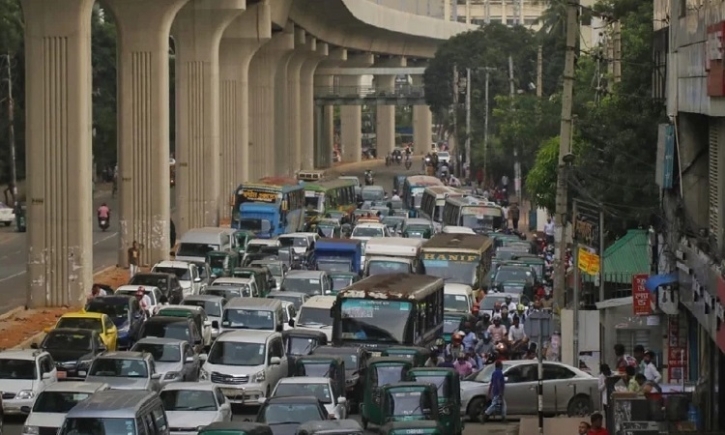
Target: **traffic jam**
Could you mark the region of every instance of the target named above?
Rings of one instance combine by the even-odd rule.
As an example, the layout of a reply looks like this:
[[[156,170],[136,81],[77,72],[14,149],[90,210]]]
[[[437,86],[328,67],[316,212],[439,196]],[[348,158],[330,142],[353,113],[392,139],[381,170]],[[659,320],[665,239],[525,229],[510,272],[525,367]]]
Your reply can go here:
[[[172,260],[157,263],[148,271],[132,270],[128,283],[117,288],[95,285],[83,310],[64,314],[33,349],[0,351],[0,386],[3,415],[24,418],[23,435],[150,434],[257,435],[363,434],[371,430],[384,434],[461,434],[467,422],[506,421],[507,415],[538,415],[535,387],[538,378],[537,343],[529,339],[524,327],[531,312],[551,310],[552,246],[546,239],[528,238],[509,223],[512,205],[505,195],[494,195],[469,187],[454,188],[431,175],[395,175],[391,192],[377,183],[371,170],[362,177],[331,175],[323,171],[300,171],[295,178],[269,177],[240,185],[234,193],[231,227],[189,229],[180,239]],[[544,394],[544,412],[586,417],[601,408],[596,376],[559,361],[557,332],[543,342],[544,374],[553,376]]]

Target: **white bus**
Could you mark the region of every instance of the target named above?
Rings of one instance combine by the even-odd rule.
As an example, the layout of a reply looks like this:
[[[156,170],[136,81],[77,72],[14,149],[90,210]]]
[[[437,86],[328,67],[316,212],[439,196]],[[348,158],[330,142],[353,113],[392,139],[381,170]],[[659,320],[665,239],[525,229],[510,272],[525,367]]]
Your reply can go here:
[[[492,231],[503,228],[506,222],[502,208],[495,203],[472,197],[450,198],[445,200],[442,223],[446,226],[462,226],[470,228],[477,232],[485,232]]]
[[[422,196],[421,205],[419,212],[422,217],[437,223],[442,223],[443,213],[444,206],[447,198],[460,198],[464,196],[464,192],[462,190],[447,186],[432,186],[425,189]]]

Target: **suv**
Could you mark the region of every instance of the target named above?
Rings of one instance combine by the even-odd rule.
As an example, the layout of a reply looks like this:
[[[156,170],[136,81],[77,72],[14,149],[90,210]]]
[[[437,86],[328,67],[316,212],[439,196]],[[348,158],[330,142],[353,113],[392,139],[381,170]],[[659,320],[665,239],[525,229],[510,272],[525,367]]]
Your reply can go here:
[[[0,352],[0,391],[2,391],[2,405],[4,415],[13,414],[17,415],[24,414],[22,408],[26,406],[31,407],[39,393],[52,384],[57,382],[57,373],[53,359],[48,352],[41,350],[10,350]]]
[[[162,261],[153,266],[151,273],[165,273],[175,275],[178,279],[183,290],[184,296],[199,294],[202,288],[202,279],[196,265],[190,262],[182,261]]]
[[[107,383],[112,389],[123,390],[143,390],[160,391],[159,375],[155,373],[155,364],[152,354],[144,352],[122,351],[105,353],[96,357],[91,365],[85,382]]]
[[[284,350],[282,335],[277,332],[270,332],[245,330],[227,332],[221,335],[212,346],[208,355],[201,356],[205,361],[201,371],[200,379],[220,385],[222,392],[229,401],[237,404],[257,406],[262,401],[270,396],[278,381],[288,375],[288,362]]]
[[[145,322],[140,331],[138,339],[149,337],[164,338],[173,338],[187,341],[197,354],[202,350],[204,343],[198,327],[191,317],[185,318],[159,315],[151,318]]]

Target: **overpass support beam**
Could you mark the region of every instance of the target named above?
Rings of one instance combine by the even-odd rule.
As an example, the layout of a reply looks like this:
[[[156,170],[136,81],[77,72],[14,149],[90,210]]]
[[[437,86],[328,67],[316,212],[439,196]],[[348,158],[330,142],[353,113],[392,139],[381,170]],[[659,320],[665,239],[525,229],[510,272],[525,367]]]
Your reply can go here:
[[[91,166],[91,13],[94,0],[22,0],[22,8],[25,22],[26,96],[26,147],[28,243],[28,275],[27,306],[31,308],[51,306],[81,306],[92,283],[92,229],[95,221],[92,217]]]
[[[285,175],[290,173],[294,158],[294,150],[290,148],[293,141],[290,132],[292,123],[291,119],[292,115],[290,110],[292,99],[291,93],[292,89],[288,81],[288,68],[296,52],[295,50],[304,46],[306,32],[290,23],[288,25],[293,35],[293,49],[280,57],[275,74],[275,140],[276,144],[275,175]],[[294,98],[296,104],[299,98]]]
[[[315,120],[315,125],[314,168],[329,168],[332,164],[332,154],[335,143],[334,114],[334,105],[325,105],[321,108],[315,107],[315,115],[322,118]],[[348,60],[347,50],[343,48],[335,48],[329,52],[328,59],[321,62],[315,72],[319,71],[322,68],[328,68],[335,67],[343,63]],[[326,75],[314,74],[314,87],[331,89],[334,87],[335,79],[334,75]]]
[[[301,75],[303,64],[309,59],[315,56],[317,49],[317,40],[302,29],[295,29],[296,35],[296,43],[295,50],[287,65],[286,75],[287,79],[287,88],[289,97],[288,104],[289,115],[288,142],[290,148],[288,152],[291,156],[286,173],[287,175],[291,176],[302,168],[302,119],[301,112],[303,111],[301,85]],[[309,110],[313,110],[311,106]]]
[[[352,162],[358,162],[361,160],[362,138],[362,106],[357,105],[353,106],[340,106],[341,133],[340,143],[342,151],[342,160],[347,163]],[[352,56],[351,55],[342,67],[359,68],[368,67],[374,65],[374,55],[366,53]],[[361,87],[361,76],[338,76],[340,88],[346,90]]]
[[[413,139],[415,148],[420,153],[426,153],[430,148],[432,141],[432,113],[429,106],[425,105],[417,105],[413,107]],[[414,86],[423,86],[423,75],[414,75],[412,78]]]
[[[231,208],[228,202],[237,186],[250,178],[251,168],[264,167],[262,150],[256,149],[254,153],[250,153],[250,94],[249,77],[251,60],[263,44],[271,39],[271,15],[269,3],[258,3],[250,7],[228,25],[222,36],[219,51],[220,77],[219,96],[220,130],[220,192],[221,218],[231,218]],[[269,123],[272,119],[268,112]]]
[[[169,34],[174,17],[188,0],[157,0],[153,2],[143,2],[136,0],[106,0],[105,4],[110,8],[115,18],[118,35],[118,139],[120,211],[120,235],[118,255],[118,265],[128,266],[127,251],[134,240],[141,246],[139,265],[152,264],[168,258],[170,247],[169,231],[170,227],[169,114]]]
[[[190,0],[178,13],[172,28],[176,51],[176,159],[177,163],[175,192],[178,218],[175,222],[178,233],[182,235],[191,228],[218,227],[221,204],[220,192],[219,97],[219,58],[220,40],[225,29],[246,8],[246,0]]]
[[[327,43],[317,41],[315,53],[308,58],[303,64],[300,75],[301,97],[301,153],[302,157],[301,168],[306,169],[315,169],[315,158],[317,149],[315,132],[318,118],[317,109],[314,103],[314,73],[320,63],[332,55],[339,57],[341,52],[338,50],[331,53]],[[346,57],[346,52],[343,48],[342,50]]]
[[[281,173],[281,160],[288,154],[287,145],[285,141],[286,131],[279,130],[276,126],[286,120],[278,118],[276,95],[276,82],[275,77],[284,59],[289,57],[294,48],[294,27],[290,24],[284,31],[274,34],[269,42],[262,46],[253,58],[250,67],[250,85],[249,92],[250,106],[249,121],[250,125],[249,144],[253,163],[262,162],[249,167],[249,179],[255,180],[263,177]]]
[[[386,105],[377,107],[376,126],[377,150],[377,155],[382,158],[392,152],[395,145],[396,127],[395,119],[396,107]],[[375,88],[377,92],[394,93],[396,75],[374,75]],[[388,68],[407,67],[407,61],[405,57],[393,57],[376,63],[376,66]]]

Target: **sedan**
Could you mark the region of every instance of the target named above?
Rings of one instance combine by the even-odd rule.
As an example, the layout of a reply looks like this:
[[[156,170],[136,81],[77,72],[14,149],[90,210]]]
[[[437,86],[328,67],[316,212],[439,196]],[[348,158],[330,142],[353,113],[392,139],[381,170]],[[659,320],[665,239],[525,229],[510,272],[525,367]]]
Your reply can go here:
[[[201,363],[199,357],[195,354],[193,349],[186,340],[170,338],[156,338],[148,337],[140,340],[133,346],[132,351],[143,352],[149,353],[153,356],[155,364],[155,372],[159,374],[161,383],[193,381],[198,381]]]
[[[32,344],[32,348],[39,348],[49,353],[56,364],[58,380],[84,379],[89,366],[95,356],[107,350],[97,331],[85,329],[57,328],[47,333],[40,345]]]
[[[182,382],[165,385],[160,393],[160,397],[166,414],[171,435],[195,434],[203,427],[216,422],[227,422],[232,420],[231,406],[226,400],[219,387],[211,383]]]
[[[342,395],[336,395],[332,384],[332,380],[328,377],[292,377],[281,379],[278,383],[273,392],[271,397],[302,396],[314,396],[322,403],[330,416],[334,416],[336,420],[346,419],[348,414],[347,407],[347,399]]]
[[[577,368],[562,363],[546,361],[543,364],[543,396],[544,412],[548,414],[558,414],[564,412],[571,417],[578,417],[588,415],[599,407],[599,394],[597,378]],[[538,395],[536,394],[538,382],[538,364],[536,360],[503,361],[503,370],[506,381],[506,401],[508,413],[520,415],[535,415],[538,411]],[[461,413],[468,416],[473,420],[477,420],[489,402],[487,395],[494,365],[489,365],[481,371],[473,374],[461,382]]]

